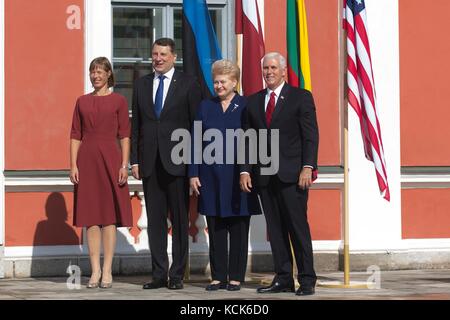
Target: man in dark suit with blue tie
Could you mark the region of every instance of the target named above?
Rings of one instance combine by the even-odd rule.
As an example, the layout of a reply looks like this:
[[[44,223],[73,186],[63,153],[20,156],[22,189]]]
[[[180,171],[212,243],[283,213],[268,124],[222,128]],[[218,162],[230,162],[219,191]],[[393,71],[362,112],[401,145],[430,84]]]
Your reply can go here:
[[[202,98],[200,86],[194,78],[176,70],[174,66],[176,59],[174,40],[167,38],[160,38],[153,43],[152,50],[152,63],[154,72],[137,80],[134,85],[132,104],[132,150],[131,154],[132,174],[137,179],[143,179],[143,187],[147,211],[148,223],[149,244],[151,252],[153,277],[152,282],[144,284],[143,289],[154,289],[165,287],[172,289],[183,289],[183,278],[188,257],[188,215],[189,193],[187,177],[187,169],[185,164],[175,164],[171,158],[172,147],[176,145],[178,141],[171,141],[171,136],[173,131],[180,128],[190,130],[198,106]],[[169,270],[169,261],[167,251],[167,220],[168,210],[171,214],[172,234],[172,264]]]
[[[259,161],[254,165],[247,163],[241,167],[240,185],[243,190],[247,192],[255,185],[261,198],[262,206],[267,224],[269,239],[271,246],[276,276],[269,286],[258,288],[257,293],[294,292],[293,269],[293,261],[290,242],[293,248],[298,270],[298,279],[300,286],[296,295],[312,295],[315,291],[316,275],[314,269],[311,235],[307,219],[307,211],[308,189],[312,183],[317,165],[318,143],[319,138],[315,107],[312,95],[309,91],[293,87],[283,81],[286,74],[286,60],[282,55],[276,52],[265,54],[263,61],[263,76],[268,88],[249,97],[243,123],[243,129],[269,130],[269,135],[274,133],[273,130],[278,130],[279,136],[279,169],[277,173],[265,173],[263,164]],[[271,139],[267,139],[269,150],[278,150],[269,144]]]

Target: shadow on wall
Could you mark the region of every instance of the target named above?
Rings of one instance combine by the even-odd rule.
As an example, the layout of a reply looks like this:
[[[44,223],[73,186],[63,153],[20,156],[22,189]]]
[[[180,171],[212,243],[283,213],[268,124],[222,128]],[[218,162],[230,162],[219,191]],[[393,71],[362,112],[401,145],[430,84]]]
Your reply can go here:
[[[47,198],[45,206],[45,212],[47,219],[38,222],[35,232],[33,242],[33,250],[31,263],[30,274],[32,277],[37,275],[41,276],[54,274],[55,272],[61,274],[61,272],[56,272],[55,268],[57,264],[52,263],[51,260],[35,258],[37,256],[43,254],[39,247],[39,246],[64,245],[78,245],[82,242],[72,225],[72,221],[68,222],[68,212],[65,199],[61,193],[57,192],[53,192]]]
[[[45,204],[45,211],[46,219],[37,223],[33,239],[33,249],[30,264],[24,263],[16,265],[16,276],[23,277],[46,277],[63,276],[58,281],[64,282],[69,275],[66,269],[71,265],[79,267],[82,276],[86,276],[90,275],[91,271],[86,239],[86,228],[78,229],[73,226],[72,215],[72,210],[67,208],[66,200],[61,192],[53,192],[47,198]],[[133,255],[137,252],[133,246],[140,231],[137,227],[137,218],[134,213],[133,228],[129,229],[130,232],[124,228],[119,228],[117,234],[117,245],[113,265],[113,274],[118,274],[123,267],[125,273],[139,273],[141,269],[148,273],[151,265],[150,260],[140,261],[133,259]],[[79,250],[75,247],[71,253],[64,254],[59,250],[57,254],[54,254],[50,251],[58,248],[55,246],[79,246]],[[126,255],[125,261],[119,256]],[[140,210],[140,202],[135,208]],[[53,247],[49,249],[42,246],[50,246]]]

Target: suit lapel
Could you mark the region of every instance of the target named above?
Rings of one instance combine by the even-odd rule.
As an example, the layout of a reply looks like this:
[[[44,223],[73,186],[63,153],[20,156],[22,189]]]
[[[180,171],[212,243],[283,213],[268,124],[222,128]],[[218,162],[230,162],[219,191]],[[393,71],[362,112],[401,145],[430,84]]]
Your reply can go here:
[[[273,112],[271,124],[273,124],[281,110],[282,110],[284,105],[289,91],[289,85],[286,83],[285,83],[280,93],[280,95],[277,100],[277,102],[275,106],[274,112]]]
[[[266,128],[267,128],[266,116],[265,113],[265,97],[267,93],[267,90],[264,90],[260,92],[258,98],[258,112],[260,119]]]
[[[167,109],[170,109],[171,105],[170,103],[171,101],[171,96],[172,98],[175,92],[176,92],[176,88],[178,84],[179,73],[175,70],[171,81],[169,87],[163,107],[160,117],[160,118],[164,116],[165,113],[167,113]]]
[[[150,119],[155,119],[156,115],[154,110],[153,93],[153,85],[154,73],[148,75],[145,79],[147,81],[145,81],[143,90],[144,96],[144,101],[148,102],[143,106],[144,112]]]

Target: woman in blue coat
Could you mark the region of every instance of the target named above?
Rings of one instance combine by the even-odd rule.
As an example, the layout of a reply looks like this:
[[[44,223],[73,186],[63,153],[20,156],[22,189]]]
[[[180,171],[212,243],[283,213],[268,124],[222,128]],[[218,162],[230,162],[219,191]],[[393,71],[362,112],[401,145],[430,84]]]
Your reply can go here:
[[[240,71],[236,64],[227,60],[219,60],[212,65],[212,72],[215,92],[217,96],[211,99],[202,101],[198,109],[195,121],[202,122],[202,137],[208,129],[215,129],[215,133],[221,133],[223,147],[211,152],[213,145],[218,147],[218,141],[204,141],[201,150],[203,155],[201,164],[194,164],[200,161],[193,161],[189,168],[190,185],[195,194],[199,196],[199,212],[206,216],[209,239],[210,262],[212,281],[206,288],[207,292],[225,288],[230,291],[240,290],[241,284],[244,280],[247,263],[248,249],[248,238],[250,219],[251,215],[260,213],[256,194],[241,192],[239,185],[239,169],[237,163],[237,139],[233,136],[233,141],[227,141],[226,129],[236,130],[241,128],[241,115],[247,100],[236,92]],[[233,161],[227,161],[227,154],[233,153]],[[228,234],[230,244],[228,253]],[[212,164],[211,158],[216,159]],[[210,160],[206,158],[209,154]],[[227,146],[231,147],[228,151]]]

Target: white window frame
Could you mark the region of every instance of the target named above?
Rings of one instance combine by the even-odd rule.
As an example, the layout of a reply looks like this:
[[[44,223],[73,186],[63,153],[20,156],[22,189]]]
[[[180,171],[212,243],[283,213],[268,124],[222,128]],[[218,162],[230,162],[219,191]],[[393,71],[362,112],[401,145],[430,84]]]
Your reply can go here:
[[[158,6],[154,4],[149,2],[144,5],[143,1],[138,1],[138,3],[142,3],[142,5],[134,5],[132,6],[128,5],[123,1],[113,1],[113,4],[111,8],[111,16],[113,8],[134,8],[157,9],[162,9],[162,37],[168,37],[173,38],[173,33],[169,27],[169,23],[168,20],[170,20],[173,25],[173,19],[167,17],[173,16],[173,9],[168,6]],[[136,58],[128,57],[124,58],[116,57],[112,56],[112,60],[111,61],[114,66],[114,62],[133,63],[137,62],[150,64],[152,62],[149,60],[144,60],[141,58]],[[113,52],[113,31],[111,31],[111,52]],[[119,5],[115,5],[114,3],[120,3]],[[136,1],[133,1],[133,4],[136,4]]]
[[[110,12],[110,32],[111,36],[110,43],[110,60],[114,66],[118,63],[137,63],[147,65],[151,65],[151,58],[147,59],[128,57],[114,57],[113,52],[114,39],[113,28],[113,12],[114,8],[133,8],[162,9],[162,25],[161,36],[174,39],[174,10],[182,9],[183,0],[160,1],[148,0],[111,0],[109,8],[104,5],[103,12]],[[234,1],[226,0],[209,0],[207,3],[210,9],[217,10],[221,16],[220,27],[222,31],[220,47],[221,47],[223,58],[234,60],[236,56],[235,49],[236,37],[234,33],[234,21],[230,17],[234,18]],[[176,65],[181,67],[182,57],[178,57]],[[90,86],[90,82],[86,82],[87,84],[86,88],[92,90]],[[89,81],[88,77],[85,81]],[[130,116],[131,118],[131,109]]]
[[[233,50],[235,49],[234,23],[231,23],[234,16],[234,1],[226,0],[207,0],[207,4],[215,7],[222,11],[222,25],[223,35],[221,43],[222,53],[224,58],[232,59],[236,56]],[[173,38],[173,13],[174,5],[182,7],[182,0],[168,0],[164,1],[148,0],[111,0],[112,5],[121,5],[125,6],[130,5],[136,5],[143,4],[141,5],[163,7],[163,23],[163,36]]]

